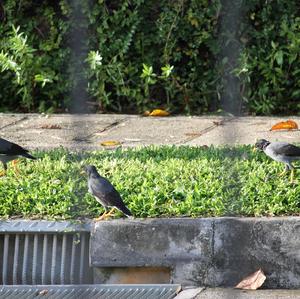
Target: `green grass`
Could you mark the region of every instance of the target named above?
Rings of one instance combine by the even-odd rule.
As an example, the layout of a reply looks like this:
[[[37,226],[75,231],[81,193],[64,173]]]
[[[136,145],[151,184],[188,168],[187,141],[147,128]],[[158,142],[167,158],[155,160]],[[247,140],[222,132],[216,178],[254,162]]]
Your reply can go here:
[[[0,218],[17,217],[43,219],[69,219],[92,218],[100,215],[104,210],[87,191],[86,177],[80,173],[83,164],[94,164],[102,175],[108,178],[115,186],[134,215],[139,217],[206,216],[242,215],[248,216],[300,214],[300,182],[293,184],[289,183],[289,176],[281,177],[276,176],[283,170],[284,165],[273,161],[262,153],[253,153],[250,147],[243,146],[231,148],[150,147],[133,150],[101,151],[95,152],[73,153],[60,149],[48,152],[33,152],[40,159],[33,161],[24,159],[19,163],[20,175],[16,177],[11,166],[7,176],[0,178]],[[300,180],[300,172],[295,177]]]

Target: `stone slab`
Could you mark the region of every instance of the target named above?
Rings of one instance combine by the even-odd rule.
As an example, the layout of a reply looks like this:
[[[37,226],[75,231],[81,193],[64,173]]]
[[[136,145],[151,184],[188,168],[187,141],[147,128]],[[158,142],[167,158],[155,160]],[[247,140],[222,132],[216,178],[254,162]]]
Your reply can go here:
[[[29,115],[22,121],[17,122],[16,124],[5,127],[1,133],[2,137],[20,144],[25,147],[31,149],[48,149],[62,147],[73,149],[97,149],[101,148],[100,144],[96,144],[92,140],[93,135],[98,132],[104,131],[112,126],[117,124],[127,117],[126,116],[118,115],[50,115],[52,116],[32,114],[34,115]],[[53,126],[58,126],[59,128],[53,128]]]
[[[233,287],[245,277],[261,268],[267,277],[263,287],[270,288],[300,288],[300,217],[246,218],[223,217],[219,218],[192,219],[188,218],[169,219],[126,220],[104,221],[96,223],[92,229],[90,252],[90,261],[92,266],[101,268],[110,267],[169,267],[171,271],[171,282],[186,285],[217,287],[223,286],[228,287]]]
[[[0,113],[0,132],[5,130],[6,128],[15,124],[22,120],[28,119],[26,118],[29,116],[22,114],[6,114]]]
[[[212,274],[209,280],[211,285],[220,286],[234,286],[238,283],[245,277],[259,269],[262,268],[267,278],[264,284],[265,288],[300,288],[300,219],[296,217],[274,218],[221,218],[215,220],[214,229],[214,257]]]
[[[249,290],[225,289],[206,289],[200,292],[200,294],[196,296],[196,299],[295,299],[300,298],[300,290],[252,290],[254,291]]]
[[[197,295],[201,293],[204,289],[205,288],[188,288],[190,289],[185,289],[180,292],[174,299],[196,299]]]
[[[90,257],[91,266],[98,267],[153,267],[157,266],[162,267],[171,267],[178,263],[189,263],[191,262],[203,265],[203,269],[207,269],[207,263],[211,258],[211,248],[212,232],[211,221],[203,219],[180,219],[174,218],[170,219],[121,220],[96,222],[91,232]]]
[[[238,118],[233,118],[221,125],[216,127],[205,134],[204,134],[186,143],[189,145],[195,146],[196,145],[222,145],[229,144],[233,145],[242,144],[254,144],[257,139],[263,138],[269,140],[274,141],[299,142],[300,138],[300,130],[293,130],[289,131],[285,130],[275,131],[270,131],[271,127],[275,124],[281,121],[284,121],[290,118],[297,122],[300,126],[300,117],[240,117]]]
[[[294,119],[300,126],[300,117],[232,117],[210,116],[194,116],[144,117],[136,115],[94,114],[82,114],[78,115],[62,114],[45,115],[41,114],[0,114],[0,133],[1,137],[14,141],[30,149],[50,149],[61,146],[69,149],[88,150],[95,150],[104,149],[99,143],[109,140],[121,141],[123,148],[130,147],[153,145],[189,145],[193,146],[212,145],[220,145],[253,144],[257,138],[264,138],[272,141],[279,140],[297,143],[300,139],[300,130],[286,131],[269,131],[275,123],[289,119]],[[62,129],[46,129],[44,126],[59,125]]]
[[[152,145],[152,144],[161,145],[178,145],[183,144],[194,138],[200,134],[200,132],[205,132],[213,129],[215,125],[213,124],[224,119],[220,117],[184,117],[180,116],[174,117],[163,117],[159,118],[153,117],[143,117],[135,116],[137,117],[132,117],[118,126],[104,132],[95,135],[95,139],[100,142],[106,139],[118,140],[126,147]]]

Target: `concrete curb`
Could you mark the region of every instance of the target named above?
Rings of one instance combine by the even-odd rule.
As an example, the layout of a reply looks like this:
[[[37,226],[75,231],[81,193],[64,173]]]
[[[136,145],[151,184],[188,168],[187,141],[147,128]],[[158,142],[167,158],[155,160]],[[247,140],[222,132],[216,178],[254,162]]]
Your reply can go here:
[[[295,299],[300,298],[300,290],[281,290],[283,289],[277,290],[243,290],[218,288],[216,289],[208,289],[203,290],[194,297],[190,297],[189,299],[247,299]],[[178,296],[173,299],[180,299]]]
[[[119,220],[103,221],[79,225],[66,222],[43,222],[39,225],[40,221],[3,221],[0,225],[4,250],[8,256],[10,245],[14,247],[14,236],[11,235],[12,243],[3,238],[3,234],[14,234],[22,233],[28,236],[33,241],[31,234],[41,233],[39,248],[41,249],[45,240],[44,234],[54,233],[69,234],[78,231],[87,233],[91,229],[89,249],[89,256],[87,248],[86,254],[94,273],[94,283],[174,283],[186,286],[232,287],[238,283],[241,279],[260,268],[264,271],[267,277],[263,287],[273,289],[293,289],[300,288],[300,217],[244,218],[222,217],[224,218],[188,218]],[[69,238],[71,242],[73,237],[65,237]]]
[[[107,269],[123,267],[154,267],[161,266],[169,269],[171,282],[187,285],[218,287],[220,286],[231,287],[237,284],[241,279],[260,268],[264,271],[267,277],[264,287],[269,288],[300,288],[300,217],[266,218],[225,218],[189,219],[184,218],[178,219],[158,219],[102,221],[95,224],[91,233],[90,259],[91,265],[103,271],[103,276],[99,275],[99,279],[112,279],[106,271]]]

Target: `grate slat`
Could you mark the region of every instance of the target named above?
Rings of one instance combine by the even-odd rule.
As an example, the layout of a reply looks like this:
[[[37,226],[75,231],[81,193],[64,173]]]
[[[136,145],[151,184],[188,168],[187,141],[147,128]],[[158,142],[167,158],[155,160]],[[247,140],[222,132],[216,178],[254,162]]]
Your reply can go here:
[[[15,239],[14,253],[13,264],[13,284],[17,284],[18,282],[18,275],[19,257],[19,253],[20,239],[20,235],[18,234],[16,234]]]
[[[32,270],[32,284],[37,284],[37,279],[36,281],[37,275],[37,265],[38,247],[38,234],[34,234],[34,238],[33,251]]]
[[[43,242],[42,263],[42,283],[43,285],[46,284],[46,277],[47,261],[47,257],[48,249],[47,251],[48,245],[48,235],[46,234],[44,234]]]
[[[66,253],[67,239],[67,235],[65,234],[63,235],[62,244],[62,254],[60,272],[60,284],[65,284],[65,277]]]
[[[9,239],[10,235],[8,234],[6,234],[4,238],[4,242],[3,259],[3,264],[2,275],[3,285],[8,284],[8,257],[9,243]]]
[[[76,248],[76,236],[74,233],[72,240],[72,244],[71,257],[70,274],[70,283],[73,284],[74,284],[75,280],[75,264]]]
[[[57,235],[53,235],[52,246],[52,252],[51,269],[51,284],[55,284],[55,278],[56,262],[57,245]]]
[[[83,234],[81,236],[81,244],[80,257],[79,274],[79,283],[81,284],[83,283],[84,275],[84,264],[85,254],[86,240],[86,236],[87,235]]]
[[[22,284],[27,284],[27,274],[28,260],[29,254],[28,250],[29,244],[29,235],[27,234],[25,234],[24,248],[23,259],[22,276]]]

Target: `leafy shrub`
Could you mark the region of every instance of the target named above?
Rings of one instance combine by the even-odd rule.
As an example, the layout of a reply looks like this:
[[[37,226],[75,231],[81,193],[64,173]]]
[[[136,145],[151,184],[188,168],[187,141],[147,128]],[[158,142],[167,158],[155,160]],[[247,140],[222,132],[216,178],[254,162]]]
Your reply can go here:
[[[158,107],[166,108],[174,113],[190,113],[194,114],[215,112],[221,109],[236,113],[272,114],[277,113],[299,113],[300,82],[298,76],[299,71],[300,15],[300,5],[298,1],[271,0],[266,3],[256,0],[218,0],[214,1],[200,0],[122,0],[91,0],[87,1],[73,0],[48,0],[37,3],[27,0],[4,0],[0,6],[0,32],[3,41],[0,45],[1,81],[0,110],[61,112],[70,108],[78,90],[87,89],[88,96],[83,93],[76,96],[85,98],[91,110],[115,112],[136,113]],[[26,47],[17,53],[16,39],[25,40]],[[146,75],[144,65],[152,70],[152,81]],[[161,72],[169,66],[171,70],[167,77]]]

